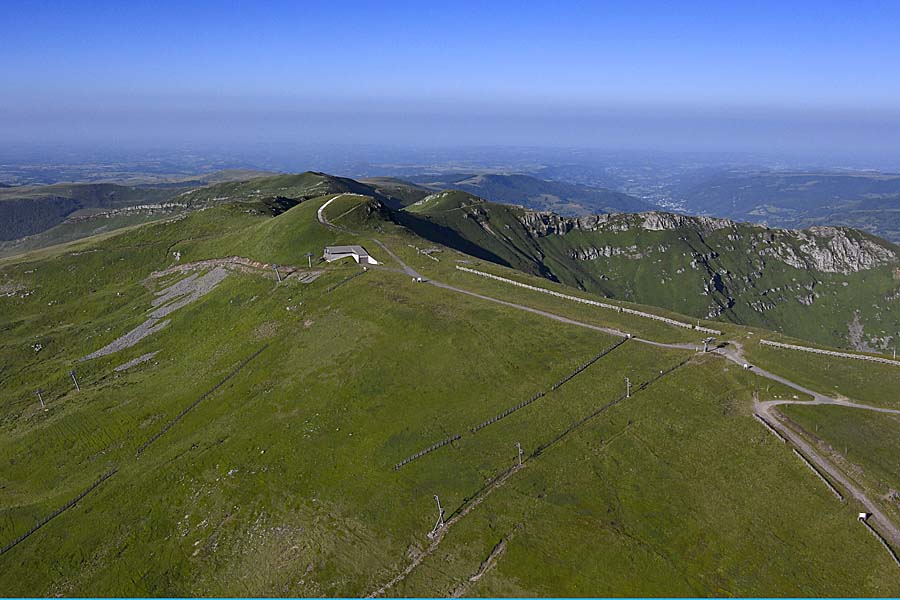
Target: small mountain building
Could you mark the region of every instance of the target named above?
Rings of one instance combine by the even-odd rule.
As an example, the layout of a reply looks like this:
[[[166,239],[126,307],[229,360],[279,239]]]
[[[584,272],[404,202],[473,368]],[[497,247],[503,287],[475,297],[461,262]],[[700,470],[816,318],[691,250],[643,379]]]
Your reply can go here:
[[[327,262],[333,262],[344,258],[351,257],[359,264],[368,264],[375,265],[379,264],[375,259],[371,257],[363,247],[359,246],[329,246],[324,249],[323,259]]]

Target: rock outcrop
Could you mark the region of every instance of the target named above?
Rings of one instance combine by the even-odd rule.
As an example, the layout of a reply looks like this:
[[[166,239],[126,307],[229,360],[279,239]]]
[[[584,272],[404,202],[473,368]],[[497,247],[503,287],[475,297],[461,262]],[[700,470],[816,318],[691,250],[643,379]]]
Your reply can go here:
[[[768,247],[758,249],[761,256],[772,256],[795,268],[828,273],[849,274],[893,263],[898,259],[896,252],[889,247],[878,243],[852,230],[835,227],[814,227],[807,230],[798,231],[784,230],[782,236],[778,236],[773,239],[763,238]]]
[[[727,219],[685,215],[655,211],[635,214],[607,214],[578,217],[562,217],[553,213],[525,210],[519,217],[520,222],[531,235],[539,238],[554,235],[566,235],[573,231],[595,231],[618,232],[633,230],[656,231],[693,231],[704,235],[724,229],[732,229],[727,234],[728,242],[738,242],[745,236],[759,256],[774,258],[794,268],[826,273],[849,274],[897,262],[899,257],[892,248],[851,229],[836,227],[814,227],[807,230],[772,230],[753,225],[742,225]],[[650,250],[635,246],[619,248],[607,245],[575,248],[569,255],[576,260],[592,260],[602,257],[622,256],[628,258],[643,258]],[[696,259],[716,258],[712,256],[696,257],[691,266],[696,268]]]

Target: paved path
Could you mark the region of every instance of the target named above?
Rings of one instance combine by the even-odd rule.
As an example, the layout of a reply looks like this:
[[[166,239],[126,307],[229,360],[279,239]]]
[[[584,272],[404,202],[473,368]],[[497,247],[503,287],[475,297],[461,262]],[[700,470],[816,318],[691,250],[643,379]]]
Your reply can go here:
[[[872,515],[870,519],[878,524],[880,532],[896,546],[900,546],[900,530],[895,525],[865,493],[840,470],[829,461],[819,454],[818,450],[778,419],[772,410],[780,402],[774,401],[759,403],[755,403],[755,409],[758,415],[768,417],[767,421],[804,454],[818,468],[829,475],[840,484]],[[806,404],[841,404],[838,402],[806,402]],[[874,408],[863,405],[857,405],[853,407],[869,409]]]
[[[870,519],[877,523],[881,532],[896,546],[900,546],[900,530],[860,488],[832,463],[820,454],[816,448],[782,422],[773,410],[780,404],[833,405],[900,415],[900,410],[872,406],[826,396],[758,367],[752,366],[753,370],[756,374],[782,384],[812,397],[813,401],[791,400],[773,400],[754,403],[754,410],[760,416],[767,417],[767,421],[796,447],[817,467],[843,486],[856,500],[860,502],[871,515]],[[744,360],[739,344],[735,343],[736,350],[717,348],[716,353],[732,361],[742,365],[749,364]]]
[[[329,221],[328,221],[323,212],[332,202],[345,195],[346,194],[340,194],[335,196],[322,204],[317,211],[317,219],[321,224],[334,229],[338,229],[338,227],[334,225]]]

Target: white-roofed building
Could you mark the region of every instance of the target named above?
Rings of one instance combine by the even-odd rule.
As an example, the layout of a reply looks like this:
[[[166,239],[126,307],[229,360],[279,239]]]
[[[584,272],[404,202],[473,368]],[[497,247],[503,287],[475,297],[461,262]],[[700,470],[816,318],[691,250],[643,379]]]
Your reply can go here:
[[[335,246],[325,247],[323,258],[326,262],[333,262],[344,258],[351,257],[359,264],[368,264],[375,265],[379,264],[375,259],[371,257],[363,247],[354,245],[355,246]]]

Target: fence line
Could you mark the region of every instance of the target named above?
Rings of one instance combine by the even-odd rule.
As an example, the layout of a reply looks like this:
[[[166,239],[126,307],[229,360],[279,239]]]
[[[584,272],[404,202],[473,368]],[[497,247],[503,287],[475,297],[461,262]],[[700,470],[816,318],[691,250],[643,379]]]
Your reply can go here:
[[[753,416],[760,422],[773,434],[780,439],[783,443],[787,443],[786,438],[771,425],[767,420],[757,413],[754,413]]]
[[[803,351],[813,353],[831,356],[861,360],[866,360],[896,366],[900,366],[900,361],[885,358],[827,350],[778,342],[762,339],[759,344],[780,348]]]
[[[347,283],[353,279],[367,272],[365,269],[363,269],[338,282],[330,287],[326,289],[325,293],[329,293],[333,291],[339,287]]]
[[[461,438],[461,435],[458,434],[436,443],[421,451],[401,461],[394,466],[394,470],[398,470],[408,463]]]
[[[214,392],[232,378],[244,367],[267,348],[268,343],[240,363],[233,370],[214,386],[183,410],[163,427],[163,429],[154,435],[138,448],[136,454],[137,458],[145,451],[148,446],[158,439],[204,399]],[[77,496],[35,524],[27,531],[11,542],[0,548],[0,555],[4,554],[33,534],[51,520],[72,507],[84,497],[117,472],[118,467],[113,467],[94,482]]]
[[[233,377],[251,361],[255,358],[267,348],[269,344],[265,344],[259,349],[243,361],[219,382],[184,409],[164,426],[160,431],[155,434],[137,449],[136,454],[138,457],[154,442],[164,434],[202,401],[218,389]]]
[[[679,321],[658,315],[624,307],[587,299],[527,284],[481,271],[456,265],[456,269],[516,286],[569,300],[616,311],[616,312],[628,314],[663,322],[670,325],[716,335],[721,335],[721,331]]]
[[[578,367],[572,372],[559,381],[553,384],[548,392],[539,392],[528,399],[469,429],[473,434],[539,399],[543,397],[548,393],[557,389],[606,355],[625,343],[628,338],[624,338],[616,342]],[[434,444],[394,465],[394,470],[398,470],[407,464],[462,437],[458,434]]]
[[[626,393],[599,407],[588,415],[573,423],[565,430],[546,443],[539,446],[532,452],[531,457],[537,457],[544,451],[551,446],[559,442],[575,430],[579,428],[589,421],[610,408],[631,397]],[[687,358],[640,384],[635,391],[643,390],[659,380],[690,362],[691,358]]]
[[[33,534],[51,520],[72,507],[79,501],[105,481],[117,472],[117,467],[114,467],[102,475],[78,495],[50,514],[39,521],[28,530],[11,542],[0,548],[0,555],[4,554]]]
[[[471,428],[470,431],[474,433],[504,418],[543,397],[548,393],[554,391],[589,367],[600,359],[626,342],[628,338],[623,338],[598,354],[580,366],[561,380],[553,384],[547,392],[539,392],[527,400],[507,409],[491,418]]]
[[[867,528],[880,542],[890,555],[899,568],[900,566],[900,560],[894,550],[883,536],[869,524],[867,519],[861,518],[859,519]]]
[[[807,458],[794,447],[793,451],[816,475],[820,479],[824,482],[829,489],[843,502],[844,500],[842,495]]]

